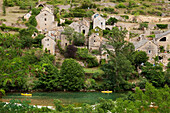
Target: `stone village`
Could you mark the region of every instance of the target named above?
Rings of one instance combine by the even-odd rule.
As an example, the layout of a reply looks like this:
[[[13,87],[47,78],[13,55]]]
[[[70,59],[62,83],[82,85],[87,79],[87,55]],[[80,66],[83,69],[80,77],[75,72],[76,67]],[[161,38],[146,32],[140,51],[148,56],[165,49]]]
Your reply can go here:
[[[126,37],[125,41],[129,41],[134,44],[135,48],[135,50],[140,51],[145,51],[147,54],[151,63],[154,63],[154,59],[152,59],[156,56],[159,56],[159,60],[165,67],[167,64],[168,60],[170,57],[170,24],[168,24],[168,29],[164,30],[161,30],[154,24],[160,21],[165,21],[169,22],[170,20],[162,20],[164,19],[155,20],[147,18],[143,18],[143,21],[140,17],[131,17],[127,20],[120,16],[116,15],[107,17],[107,18],[102,17],[102,14],[98,13],[96,13],[90,18],[73,18],[74,22],[72,22],[69,26],[79,33],[83,33],[86,38],[85,46],[81,46],[76,48],[87,48],[90,50],[88,51],[96,50],[100,51],[101,55],[95,55],[99,63],[101,59],[105,59],[107,61],[109,57],[108,54],[104,54],[106,51],[102,49],[102,45],[104,45],[107,40],[103,36],[101,32],[101,31],[106,29],[109,30],[113,28],[111,27],[117,27],[121,29],[122,28],[128,30]],[[36,7],[42,6],[44,6],[43,7],[40,12],[36,17],[37,23],[38,23],[36,28],[43,34],[46,36],[42,40],[43,50],[47,50],[50,53],[54,55],[58,54],[56,50],[56,48],[57,40],[61,40],[61,47],[64,48],[68,45],[69,45],[69,42],[65,35],[61,32],[64,32],[64,27],[58,25],[54,18],[55,18],[53,14],[53,6],[51,5],[47,5],[44,3],[39,3]],[[128,21],[133,21],[134,19],[135,18],[137,22],[144,22],[148,19],[148,28],[144,28],[138,31],[139,25],[140,24],[136,23],[128,23]],[[106,25],[106,21],[111,17],[118,19],[121,22],[118,22],[113,25]],[[92,22],[93,23],[92,32],[89,36],[90,22]],[[25,14],[24,18],[28,20],[31,15],[30,11],[29,13]],[[131,38],[130,34],[138,34],[135,38]],[[64,19],[60,19],[60,24],[64,23],[65,21]],[[113,48],[108,46],[107,49],[115,51],[113,49]],[[160,48],[161,47],[165,50],[161,52]],[[154,37],[148,37],[152,35],[156,36]],[[36,34],[33,35],[36,36]]]

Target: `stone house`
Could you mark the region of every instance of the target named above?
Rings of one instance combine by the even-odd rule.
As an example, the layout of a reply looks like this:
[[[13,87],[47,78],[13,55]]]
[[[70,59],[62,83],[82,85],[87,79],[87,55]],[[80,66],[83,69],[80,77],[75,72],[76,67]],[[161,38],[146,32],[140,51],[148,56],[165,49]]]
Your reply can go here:
[[[135,50],[138,51],[145,51],[146,52],[148,57],[149,57],[149,61],[154,62],[153,56],[154,57],[158,55],[158,47],[153,41],[145,39],[142,40],[138,41],[140,42],[135,42],[133,43],[135,47]]]
[[[56,26],[57,26],[57,23],[55,22],[53,13],[50,11],[51,10],[46,7],[42,9],[40,13],[36,16],[37,24],[37,29],[43,33],[51,30]]]
[[[65,49],[65,47],[69,45],[70,43],[67,39],[66,35],[62,34],[61,33],[60,41],[61,39],[61,43],[60,43],[62,48]]]
[[[156,34],[154,40],[154,41],[159,47],[162,46],[163,46],[166,51],[170,51],[170,30],[169,30],[165,32],[160,34]]]
[[[90,51],[95,50],[100,50],[102,39],[99,35],[97,35],[94,33],[90,35],[89,38],[88,43],[89,49]]]
[[[95,14],[92,16],[93,24],[93,28],[94,30],[97,26],[103,30],[105,30],[105,24],[106,22],[104,18],[99,15],[101,14]]]
[[[78,22],[74,22],[69,25],[71,27],[77,32],[82,33],[86,36],[88,35],[90,26],[90,22],[87,20],[83,18],[83,20],[79,20]]]
[[[50,53],[54,55],[55,53],[55,45],[56,47],[55,37],[54,37],[47,35],[46,37],[42,39],[43,50],[45,51],[46,50]]]

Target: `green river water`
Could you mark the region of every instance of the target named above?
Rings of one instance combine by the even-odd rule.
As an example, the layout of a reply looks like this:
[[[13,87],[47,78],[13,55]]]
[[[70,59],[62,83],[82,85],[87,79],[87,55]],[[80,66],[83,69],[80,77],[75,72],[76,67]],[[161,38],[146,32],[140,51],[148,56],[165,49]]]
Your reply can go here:
[[[82,104],[83,103],[94,104],[98,102],[99,102],[99,98],[101,97],[105,99],[110,99],[114,100],[119,97],[121,97],[126,93],[118,93],[104,94],[100,92],[34,92],[33,94],[32,92],[32,97],[25,96],[21,96],[21,93],[9,93],[5,96],[2,97],[2,99],[0,99],[0,101],[7,102],[8,102],[12,99],[27,100],[31,100],[31,104],[34,105],[40,105],[49,106],[53,106],[53,101],[54,99],[58,99],[62,101],[63,104],[75,104],[73,105],[78,106]]]

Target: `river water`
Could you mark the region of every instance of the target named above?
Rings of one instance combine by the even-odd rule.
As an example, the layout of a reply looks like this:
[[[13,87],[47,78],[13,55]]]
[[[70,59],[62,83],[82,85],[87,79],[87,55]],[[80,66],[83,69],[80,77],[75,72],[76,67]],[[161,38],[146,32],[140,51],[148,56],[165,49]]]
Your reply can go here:
[[[54,99],[58,99],[62,101],[63,104],[74,104],[75,106],[79,106],[84,103],[93,104],[99,102],[99,98],[101,97],[105,99],[108,99],[117,100],[115,99],[123,96],[127,93],[118,93],[104,94],[100,92],[34,92],[33,94],[32,92],[32,97],[26,96],[21,96],[21,93],[7,93],[5,97],[4,95],[1,100],[0,98],[0,101],[7,102],[8,102],[12,99],[26,100],[30,100],[32,105],[39,105],[48,106],[52,106],[54,105],[53,102]]]

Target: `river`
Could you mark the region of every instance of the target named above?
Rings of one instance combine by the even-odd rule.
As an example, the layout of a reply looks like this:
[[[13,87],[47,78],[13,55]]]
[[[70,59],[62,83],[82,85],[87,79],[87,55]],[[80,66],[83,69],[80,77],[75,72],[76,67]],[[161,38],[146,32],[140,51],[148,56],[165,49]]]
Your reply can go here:
[[[123,96],[127,93],[118,93],[104,94],[100,92],[34,92],[33,94],[32,92],[32,97],[26,96],[21,96],[21,93],[8,93],[0,99],[0,101],[7,102],[9,102],[11,99],[26,100],[24,99],[29,100],[31,101],[31,105],[39,105],[48,106],[52,106],[54,105],[53,102],[54,99],[58,99],[62,101],[63,104],[74,104],[76,106],[80,106],[82,103],[95,104],[98,102],[99,102],[99,98],[101,97],[105,99],[108,99],[117,100],[115,99]]]

